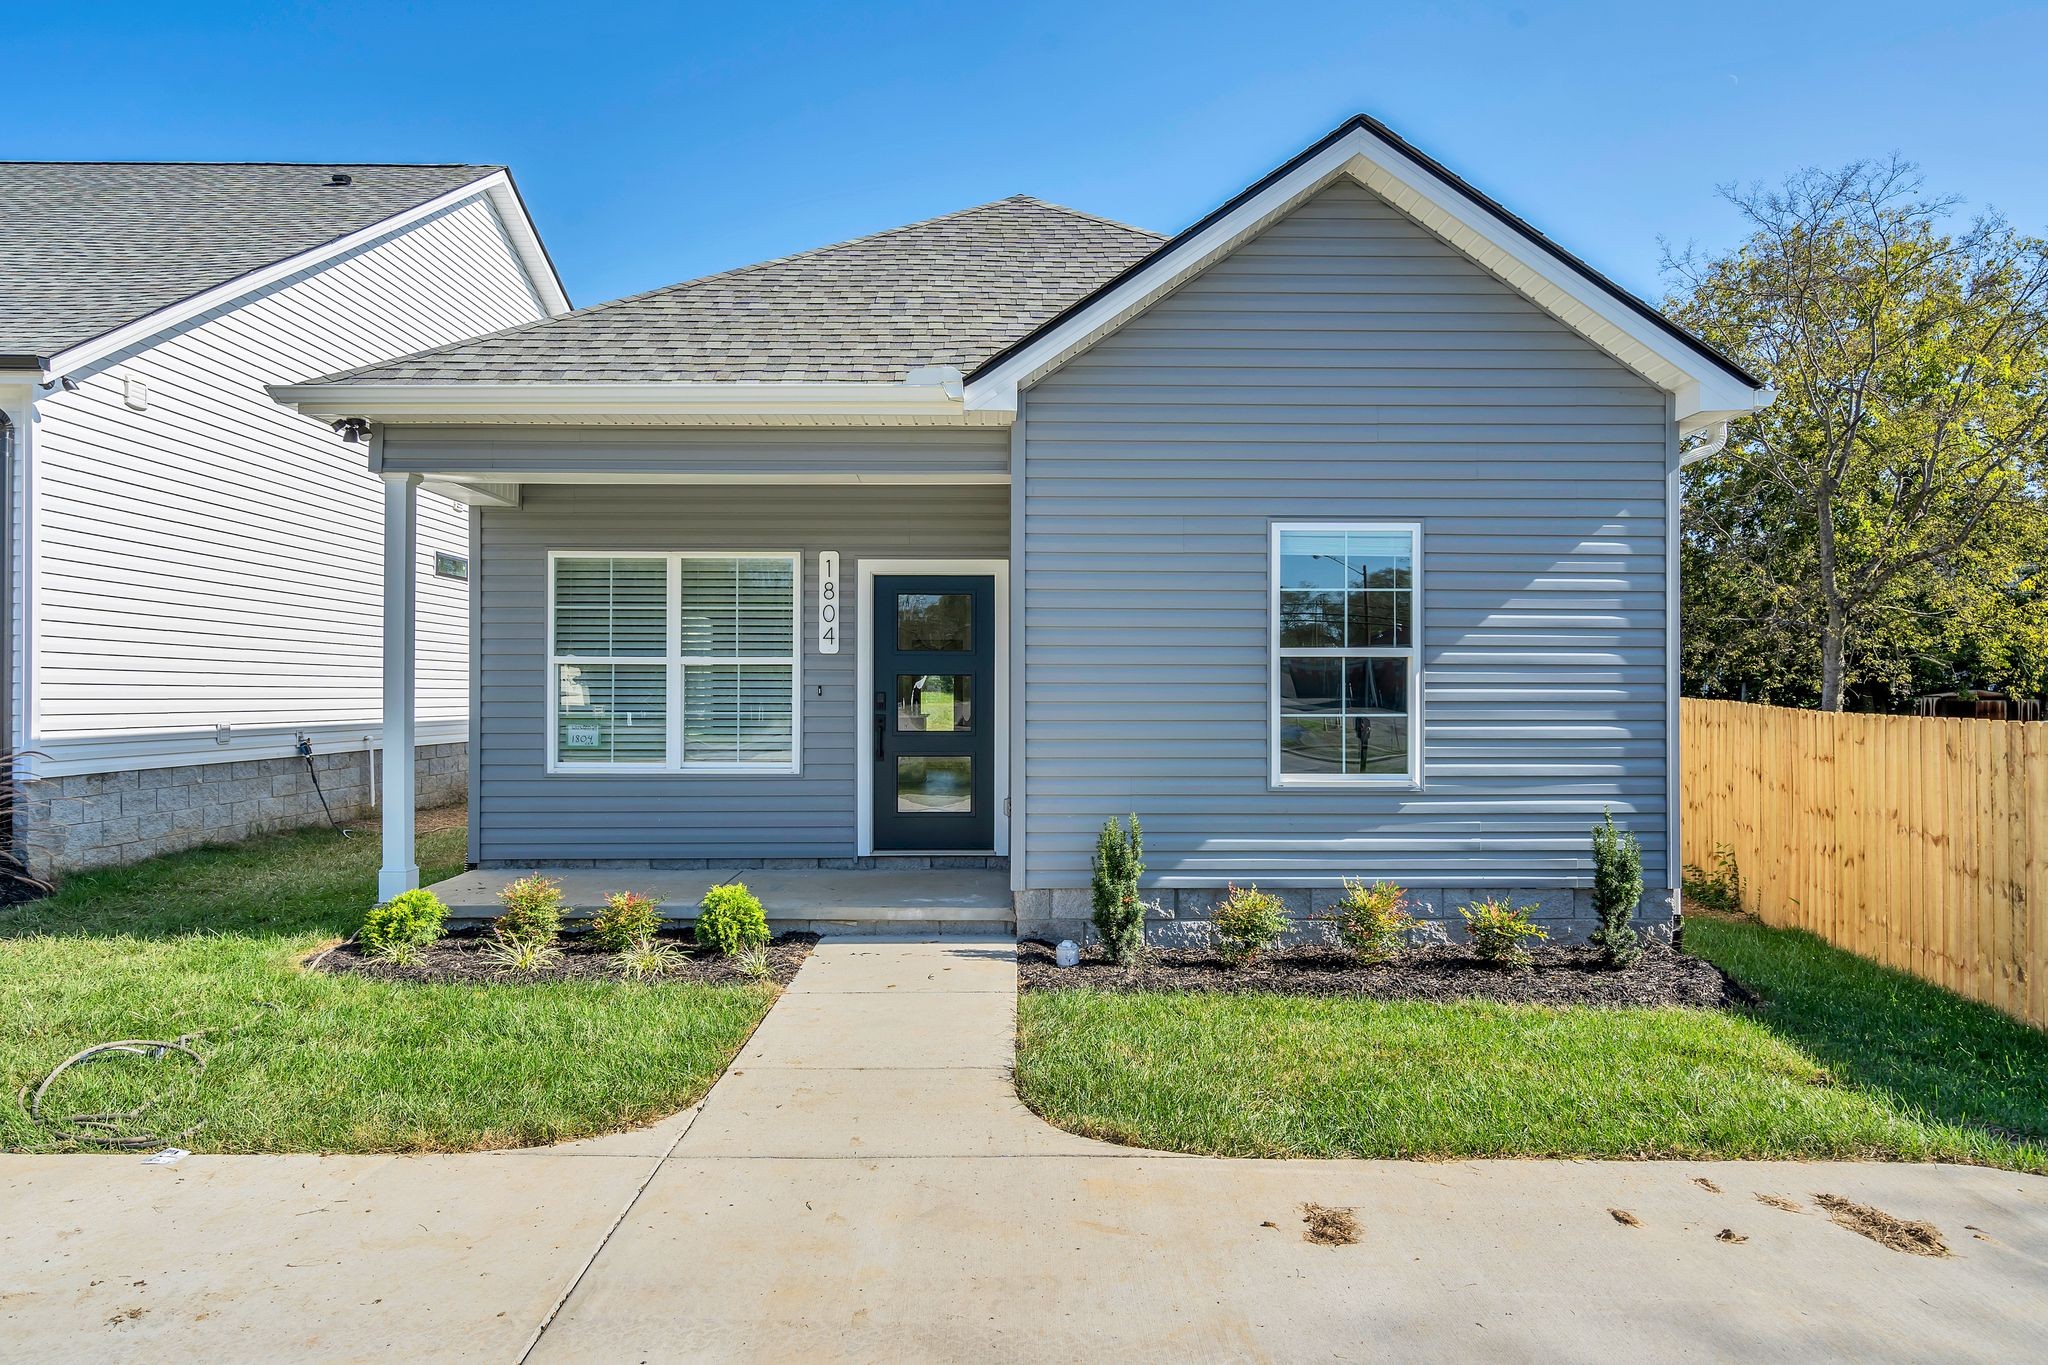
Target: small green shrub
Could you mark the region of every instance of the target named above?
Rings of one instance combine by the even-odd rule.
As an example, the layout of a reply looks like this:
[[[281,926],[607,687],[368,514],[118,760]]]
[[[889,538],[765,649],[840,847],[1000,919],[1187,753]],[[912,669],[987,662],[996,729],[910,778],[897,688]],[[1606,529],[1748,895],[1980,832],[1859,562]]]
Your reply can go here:
[[[592,918],[589,928],[592,938],[600,947],[615,953],[623,953],[635,947],[652,941],[661,927],[658,898],[630,891],[620,891],[607,896],[605,906]]]
[[[544,948],[552,944],[560,931],[563,902],[561,885],[553,880],[536,873],[508,883],[498,895],[503,908],[494,926],[494,935],[500,942],[534,948]]]
[[[410,961],[418,950],[440,938],[447,911],[443,902],[431,891],[421,888],[403,892],[369,911],[357,935],[357,941],[368,953],[401,961]]]
[[[1392,882],[1380,881],[1369,887],[1346,878],[1344,882],[1345,897],[1335,907],[1336,930],[1341,941],[1359,962],[1370,965],[1386,962],[1399,952],[1414,921],[1405,909],[1405,892]]]
[[[1138,882],[1142,872],[1142,831],[1136,814],[1131,815],[1128,836],[1114,816],[1104,822],[1093,857],[1092,901],[1094,925],[1106,952],[1114,963],[1127,966],[1142,953],[1145,908],[1138,898]]]
[[[1602,951],[1604,961],[1609,967],[1624,968],[1641,959],[1642,947],[1630,920],[1643,894],[1641,849],[1635,833],[1615,827],[1610,812],[1603,811],[1603,822],[1591,830],[1595,871],[1593,899],[1599,923],[1590,936],[1591,943]]]
[[[1255,886],[1240,888],[1233,883],[1212,914],[1212,935],[1217,952],[1231,965],[1242,966],[1252,962],[1276,945],[1289,926],[1281,898],[1274,894],[1259,891]]]
[[[627,978],[634,980],[646,980],[661,977],[679,968],[688,959],[677,947],[649,936],[631,942],[618,952],[619,964]]]
[[[1527,966],[1534,961],[1527,945],[1534,941],[1548,939],[1547,932],[1527,918],[1532,907],[1514,907],[1505,897],[1478,901],[1459,910],[1466,923],[1467,933],[1476,953],[1484,960],[1502,965]]]
[[[771,965],[765,947],[752,947],[734,955],[733,965],[743,974],[756,981],[763,981],[768,979],[771,973]]]
[[[1687,863],[1683,869],[1683,890],[1686,901],[1705,909],[1730,913],[1742,913],[1744,884],[1732,847],[1724,843],[1715,846],[1710,869]]]
[[[729,883],[711,888],[703,899],[695,925],[695,939],[698,944],[726,956],[765,946],[770,937],[762,904],[743,883]]]

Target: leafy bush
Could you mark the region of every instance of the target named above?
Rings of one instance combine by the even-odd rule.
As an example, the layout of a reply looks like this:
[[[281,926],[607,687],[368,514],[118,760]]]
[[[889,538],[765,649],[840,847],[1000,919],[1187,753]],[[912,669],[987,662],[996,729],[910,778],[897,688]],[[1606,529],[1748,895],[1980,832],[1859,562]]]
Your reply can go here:
[[[495,938],[502,943],[533,949],[547,948],[559,934],[563,905],[561,885],[554,880],[535,873],[509,883],[499,893],[502,909],[493,929]]]
[[[757,981],[767,980],[771,973],[771,965],[765,948],[755,947],[745,950],[735,955],[733,965],[743,974]]]
[[[1132,962],[1142,953],[1145,906],[1138,899],[1138,882],[1142,872],[1142,831],[1136,814],[1131,815],[1128,836],[1114,816],[1106,821],[1099,835],[1093,859],[1092,897],[1094,926],[1112,962],[1122,965]]]
[[[1367,964],[1382,963],[1390,959],[1404,946],[1406,933],[1415,921],[1404,909],[1405,897],[1403,889],[1390,882],[1380,881],[1369,887],[1347,878],[1344,882],[1345,895],[1335,908],[1335,923],[1339,938],[1358,961]]]
[[[1723,843],[1715,846],[1710,869],[1704,869],[1694,864],[1686,864],[1683,869],[1683,892],[1688,901],[1706,909],[1739,914],[1743,908],[1743,880],[1731,845]]]
[[[765,946],[770,937],[762,904],[743,883],[730,883],[712,887],[702,900],[694,931],[697,944],[726,956]]]
[[[1277,944],[1289,925],[1278,895],[1259,891],[1255,886],[1242,888],[1232,884],[1212,915],[1212,934],[1218,954],[1235,967],[1249,964]]]
[[[660,928],[659,899],[636,892],[623,891],[610,894],[603,908],[592,918],[589,928],[594,941],[609,952],[622,953],[653,940]]]
[[[403,892],[369,911],[357,935],[357,942],[371,954],[401,961],[410,960],[420,949],[440,938],[447,911],[444,903],[432,892],[423,888]]]
[[[1630,921],[1643,893],[1641,849],[1634,832],[1619,829],[1612,823],[1611,812],[1603,812],[1603,822],[1591,830],[1595,871],[1593,901],[1600,922],[1589,938],[1592,944],[1601,949],[1606,964],[1621,969],[1639,960],[1643,950]]]
[[[1460,909],[1472,946],[1482,959],[1502,965],[1527,966],[1533,961],[1528,945],[1531,941],[1548,939],[1548,933],[1527,918],[1532,907],[1514,907],[1505,897],[1478,901]]]

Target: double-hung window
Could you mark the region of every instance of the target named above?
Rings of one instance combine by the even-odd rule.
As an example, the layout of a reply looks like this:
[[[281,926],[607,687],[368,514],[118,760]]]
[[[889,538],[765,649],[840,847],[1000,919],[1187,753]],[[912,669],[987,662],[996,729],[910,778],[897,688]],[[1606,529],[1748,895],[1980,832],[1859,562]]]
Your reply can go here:
[[[703,771],[787,773],[798,771],[800,557],[792,554],[591,554],[561,552],[550,555],[552,711],[550,768],[557,771]]]
[[[1406,523],[1277,523],[1271,531],[1271,781],[1278,786],[1412,785],[1421,779],[1421,735],[1419,723],[1420,526]]]

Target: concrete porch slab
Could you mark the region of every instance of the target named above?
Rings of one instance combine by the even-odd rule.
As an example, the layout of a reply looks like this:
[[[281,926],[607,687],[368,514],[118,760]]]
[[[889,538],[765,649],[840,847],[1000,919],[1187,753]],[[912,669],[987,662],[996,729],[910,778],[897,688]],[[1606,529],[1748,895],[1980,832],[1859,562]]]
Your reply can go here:
[[[615,891],[634,891],[659,897],[665,917],[693,921],[699,903],[710,887],[732,881],[744,882],[760,899],[776,931],[809,930],[824,933],[922,932],[1009,933],[1013,925],[1012,901],[1006,871],[981,869],[882,869],[862,870],[717,867],[694,869],[557,867],[539,863],[531,867],[471,870],[431,886],[456,920],[491,919],[499,912],[498,894],[507,883],[534,872],[559,881],[572,912],[592,913]]]

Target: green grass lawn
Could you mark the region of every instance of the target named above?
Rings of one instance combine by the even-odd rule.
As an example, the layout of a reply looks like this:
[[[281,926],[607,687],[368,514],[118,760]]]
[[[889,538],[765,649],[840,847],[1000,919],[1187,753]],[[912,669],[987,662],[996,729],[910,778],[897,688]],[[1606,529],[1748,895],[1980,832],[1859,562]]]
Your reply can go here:
[[[1194,994],[1028,993],[1020,1000],[1018,1081],[1027,1103],[1057,1124],[1088,1135],[1164,1149],[1235,1156],[1872,1158],[1962,1161],[2048,1173],[2048,1036],[1940,989],[1831,948],[1815,937],[1730,918],[1689,917],[1686,946],[1717,963],[1765,998],[1755,1011],[1565,1009],[1476,1003],[1452,1005]]]
[[[165,1126],[206,1120],[181,1146],[208,1152],[340,1152],[460,1150],[555,1141],[643,1123],[696,1101],[714,1081],[773,1001],[772,988],[590,982],[426,987],[308,973],[296,965],[306,952],[353,931],[373,896],[379,844],[373,831],[345,842],[330,831],[307,831],[159,858],[135,867],[72,877],[56,895],[0,914],[0,1150],[36,1151],[62,1148],[28,1119],[14,1096],[64,1057],[95,1042],[126,1038],[165,1039],[202,1028],[209,1066],[198,1084],[159,1111]],[[162,1074],[140,1058],[74,1069],[61,1080],[65,1113],[133,1105]],[[418,856],[427,882],[461,871],[465,831],[457,823],[424,819]]]

